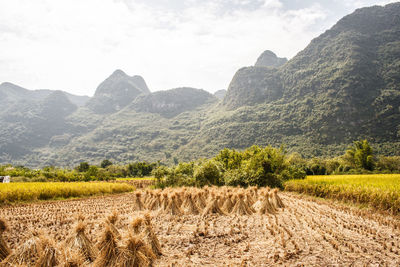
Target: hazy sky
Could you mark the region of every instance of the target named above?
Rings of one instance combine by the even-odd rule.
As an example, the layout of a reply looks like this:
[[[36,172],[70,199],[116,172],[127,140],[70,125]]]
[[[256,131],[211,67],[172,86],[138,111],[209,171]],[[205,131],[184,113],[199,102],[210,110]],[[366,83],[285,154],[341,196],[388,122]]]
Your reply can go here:
[[[8,81],[30,89],[58,89],[77,94],[93,95],[98,84],[106,78],[116,69],[121,69],[130,75],[140,75],[144,77],[151,91],[168,89],[185,86],[202,88],[211,92],[228,87],[230,81],[236,70],[244,66],[253,65],[259,55],[266,49],[274,51],[278,56],[291,58],[308,44],[314,38],[333,25],[338,19],[360,7],[385,4],[396,1],[384,0],[326,0],[322,1],[304,0],[113,0],[0,0],[0,83]]]

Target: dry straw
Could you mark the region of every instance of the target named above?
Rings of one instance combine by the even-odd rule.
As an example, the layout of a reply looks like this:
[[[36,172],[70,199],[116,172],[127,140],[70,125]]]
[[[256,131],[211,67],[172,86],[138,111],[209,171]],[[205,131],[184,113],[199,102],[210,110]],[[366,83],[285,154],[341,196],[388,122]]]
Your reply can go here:
[[[105,223],[110,229],[113,233],[114,235],[117,239],[121,239],[121,235],[115,225],[118,220],[118,215],[117,211],[114,210],[113,213],[108,216],[106,221]]]
[[[99,267],[115,266],[119,250],[117,244],[116,237],[114,233],[111,229],[109,224],[107,224],[105,229],[100,238],[100,240],[98,244],[97,245],[99,252],[98,256],[94,263],[94,266]]]
[[[31,237],[9,255],[2,263],[3,265],[7,266],[11,266],[24,265],[33,266],[38,259],[39,257],[39,248],[38,248],[40,245],[39,234],[36,230],[31,232]]]
[[[53,240],[52,240],[45,236],[41,235],[40,237],[39,235],[39,258],[34,266],[39,267],[50,267],[57,266],[59,263],[58,256],[59,258],[59,253],[56,248]]]
[[[237,199],[236,203],[231,212],[232,214],[243,215],[250,215],[254,213],[254,212],[250,206],[244,201],[244,197],[243,193],[239,193]]]
[[[196,215],[200,214],[201,210],[193,200],[192,194],[191,193],[187,193],[185,196],[184,203],[183,201],[182,207],[186,214]]]
[[[232,209],[233,209],[234,205],[232,201],[232,195],[233,194],[229,193],[222,206],[222,210],[223,210],[227,213],[231,213]]]
[[[138,235],[141,233],[142,229],[143,219],[139,217],[137,218],[135,218],[131,223],[131,225],[135,234]]]
[[[147,213],[143,216],[145,216],[146,231],[146,237],[151,248],[153,253],[157,256],[161,256],[162,254],[162,252],[160,244],[158,239],[155,233],[154,232],[151,222],[151,217],[149,213]]]
[[[176,195],[175,194],[169,199],[168,204],[164,212],[162,213],[175,216],[179,216],[183,215],[183,211],[180,208],[178,204],[176,199]]]
[[[208,214],[213,214],[224,215],[228,215],[219,207],[218,203],[219,201],[219,197],[215,197],[215,198],[209,200],[209,202],[206,207],[203,211],[202,215],[204,216]]]
[[[151,266],[155,258],[154,254],[151,251],[145,243],[137,236],[130,234],[128,236],[126,241],[124,245],[121,249],[119,254],[117,258],[117,266],[130,267],[140,267]]]
[[[0,219],[0,262],[6,258],[11,252],[6,243],[4,239],[3,238],[3,234],[7,229],[8,228],[6,222],[2,219]]]
[[[74,233],[69,237],[66,239],[65,243],[66,247],[72,250],[77,250],[86,261],[91,262],[92,262],[96,259],[97,255],[97,251],[95,247],[93,245],[90,239],[86,236],[85,231],[85,223],[82,221],[78,221],[77,225],[76,225]]]
[[[277,208],[285,208],[285,206],[282,201],[278,194],[278,189],[274,189],[273,192],[273,197],[274,201],[276,204]]]
[[[140,211],[145,209],[145,207],[142,201],[141,200],[141,192],[136,192],[135,195],[134,209],[137,211]]]
[[[276,210],[272,204],[270,203],[269,198],[269,193],[266,193],[266,194],[261,204],[261,207],[259,211],[260,214],[271,214],[276,213]]]

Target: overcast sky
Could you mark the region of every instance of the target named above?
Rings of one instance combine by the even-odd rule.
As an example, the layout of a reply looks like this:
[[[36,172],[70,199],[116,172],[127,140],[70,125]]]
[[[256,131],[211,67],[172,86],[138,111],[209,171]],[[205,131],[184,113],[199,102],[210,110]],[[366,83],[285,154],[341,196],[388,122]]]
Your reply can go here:
[[[309,42],[334,24],[338,19],[360,7],[385,4],[396,1],[384,0],[326,0],[322,1],[304,0],[113,0],[0,0],[0,83],[8,81],[29,89],[56,89],[82,95],[93,95],[96,87],[116,69],[121,69],[130,75],[141,75],[146,81],[151,91],[155,91],[187,86],[204,89],[213,92],[219,89],[226,89],[236,70],[244,66],[253,65],[260,54],[267,49],[274,51],[278,56],[291,58],[304,48]]]

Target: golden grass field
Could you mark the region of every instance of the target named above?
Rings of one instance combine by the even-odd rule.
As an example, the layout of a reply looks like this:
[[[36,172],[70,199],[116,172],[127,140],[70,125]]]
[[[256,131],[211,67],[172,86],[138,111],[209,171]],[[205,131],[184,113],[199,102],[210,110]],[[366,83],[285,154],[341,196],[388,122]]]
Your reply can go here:
[[[400,174],[372,174],[370,175],[338,175],[316,176],[308,176],[303,180],[291,180],[285,183],[285,190],[308,194],[314,196],[333,199],[360,204],[365,204],[378,210],[390,212],[394,214],[400,214]]]
[[[259,188],[207,187],[202,189],[194,188],[168,188],[164,190],[140,190],[130,193],[91,198],[6,206],[0,208],[0,261],[2,266],[26,265],[31,266],[200,266],[400,266],[400,222],[398,217],[367,212],[360,209],[287,192],[278,192],[265,188]]]
[[[134,190],[134,187],[128,184],[124,183],[91,182],[74,182],[70,183],[58,182],[37,182],[33,183],[8,183],[6,184],[0,183],[0,203],[4,204],[6,203],[27,202],[41,200],[49,200],[69,198],[93,196],[99,195],[129,192]]]

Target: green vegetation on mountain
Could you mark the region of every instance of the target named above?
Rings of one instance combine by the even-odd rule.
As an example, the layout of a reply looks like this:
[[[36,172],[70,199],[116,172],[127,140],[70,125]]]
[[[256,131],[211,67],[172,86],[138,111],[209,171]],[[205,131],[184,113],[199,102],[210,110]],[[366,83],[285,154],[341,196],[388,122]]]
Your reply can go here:
[[[181,88],[151,93],[140,76],[129,76],[120,70],[116,71],[98,87],[94,96],[83,106],[71,102],[71,98],[60,92],[49,94],[45,91],[30,91],[8,83],[0,85],[0,104],[4,107],[0,113],[0,162],[36,166],[54,165],[72,167],[83,161],[97,163],[106,158],[112,161],[127,164],[133,161],[159,161],[168,164],[212,156],[225,148],[242,150],[253,145],[279,147],[284,143],[288,152],[297,152],[306,157],[331,157],[341,155],[354,140],[367,139],[378,154],[389,156],[400,154],[400,2],[383,6],[377,6],[359,9],[342,19],[338,23],[315,39],[302,51],[286,63],[270,51],[263,52],[255,66],[242,68],[235,74],[222,100],[202,90],[190,88]]]

